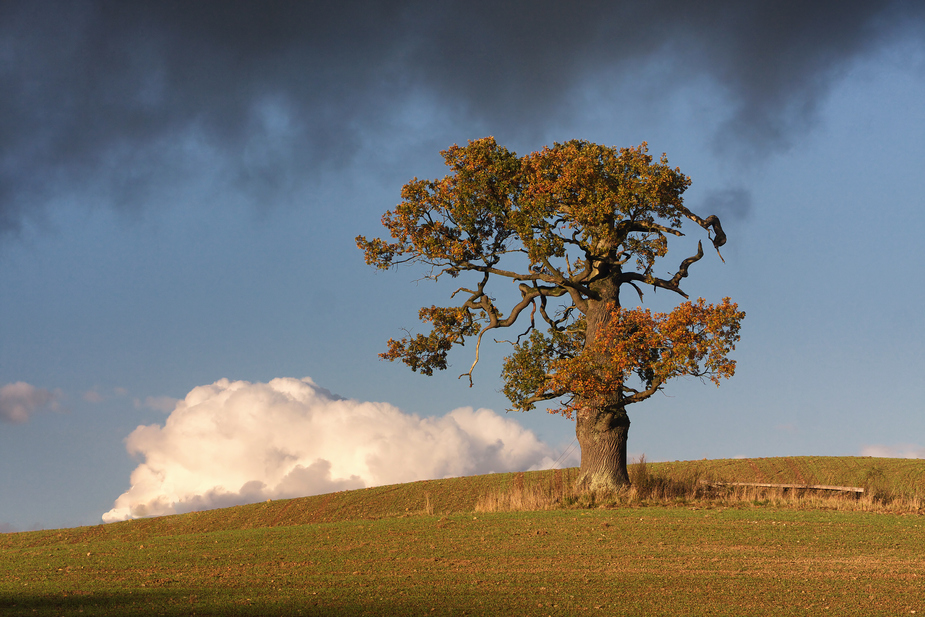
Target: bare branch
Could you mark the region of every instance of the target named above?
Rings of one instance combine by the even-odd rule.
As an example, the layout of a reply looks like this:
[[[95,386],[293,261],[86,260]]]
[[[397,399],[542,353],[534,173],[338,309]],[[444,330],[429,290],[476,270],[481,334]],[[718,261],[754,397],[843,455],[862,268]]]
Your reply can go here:
[[[451,298],[455,297],[459,292],[465,292],[477,297],[480,293],[463,287],[460,287],[450,295]]]
[[[459,376],[459,380],[460,379],[465,376],[468,376],[470,383],[470,388],[473,387],[473,383],[472,374],[479,360],[480,343],[485,332],[493,328],[490,326],[486,326],[488,327],[482,329],[478,335],[476,344],[474,361],[471,366],[469,371]]]
[[[640,221],[624,221],[619,224],[619,232],[624,238],[626,234],[636,232],[648,233],[650,232],[665,233],[681,237],[685,235],[679,230],[652,222]]]
[[[727,239],[726,235],[722,228],[719,218],[713,215],[703,219],[689,211],[685,207],[684,212],[685,216],[699,225],[708,231],[708,236],[710,236],[710,231],[712,228],[712,235],[711,240],[715,249],[721,260],[725,263],[721,254],[719,248],[725,244]]]
[[[688,274],[689,267],[703,257],[702,243],[698,241],[698,251],[695,256],[689,257],[682,261],[677,272],[670,280],[667,280],[655,277],[647,277],[637,272],[629,272],[621,274],[621,283],[626,282],[631,283],[635,281],[646,283],[654,287],[668,289],[688,298],[687,294],[681,290],[679,286],[681,279],[686,278]]]
[[[653,381],[651,385],[644,391],[637,391],[631,388],[623,387],[624,390],[635,392],[630,396],[624,398],[623,402],[628,405],[642,401],[650,397],[661,389],[661,385],[666,381],[663,379],[658,379]]]
[[[642,301],[643,303],[643,293],[641,289],[633,282],[629,280],[629,283],[636,291],[639,297],[641,303]]]
[[[536,302],[534,301],[532,304],[530,319],[530,324],[526,330],[522,334],[518,335],[517,339],[515,344],[519,344],[521,338],[525,336],[531,332],[535,327]],[[539,296],[544,300],[543,296]]]
[[[568,391],[563,389],[558,391],[545,393],[546,394],[535,394],[527,398],[523,401],[522,406],[526,408],[530,408],[537,403],[555,399],[570,393]]]
[[[671,282],[676,290],[682,278],[687,278],[689,267],[694,263],[698,261],[703,257],[702,242],[698,241],[698,251],[696,255],[683,260],[678,270],[672,279]]]
[[[546,311],[546,297],[541,295],[540,311],[541,315],[546,322],[553,328],[557,330],[559,329],[560,320],[554,320],[550,318]]]

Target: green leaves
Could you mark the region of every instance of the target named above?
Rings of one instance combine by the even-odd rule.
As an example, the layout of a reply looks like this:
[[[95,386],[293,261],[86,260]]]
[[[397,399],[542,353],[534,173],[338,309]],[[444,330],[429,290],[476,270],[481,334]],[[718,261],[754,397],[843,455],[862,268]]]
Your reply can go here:
[[[535,402],[551,398],[548,386],[551,367],[555,362],[576,357],[584,345],[584,319],[579,319],[568,328],[562,330],[550,329],[547,335],[534,329],[525,342],[516,344],[514,353],[505,358],[502,373],[504,384],[502,391],[511,402],[513,410],[524,411],[533,410]],[[553,394],[558,395],[565,394],[565,390]]]

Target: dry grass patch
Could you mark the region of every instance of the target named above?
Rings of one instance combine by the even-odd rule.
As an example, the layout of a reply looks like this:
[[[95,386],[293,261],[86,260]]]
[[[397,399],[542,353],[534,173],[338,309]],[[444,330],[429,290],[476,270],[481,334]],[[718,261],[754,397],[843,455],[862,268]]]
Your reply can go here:
[[[882,465],[872,464],[850,476],[863,478],[861,493],[804,487],[818,481],[819,475],[806,472],[809,468],[826,466],[815,464],[818,459],[809,456],[798,459],[773,459],[790,468],[791,476],[773,475],[772,480],[785,479],[802,486],[796,487],[748,486],[731,484],[737,478],[726,473],[716,473],[715,469],[696,463],[666,463],[648,464],[644,455],[628,468],[631,485],[615,492],[581,491],[574,486],[577,469],[557,470],[554,475],[546,474],[529,478],[519,473],[511,484],[494,488],[480,496],[475,506],[476,512],[537,511],[564,508],[607,508],[654,505],[670,506],[689,505],[704,507],[743,507],[766,506],[787,508],[910,514],[925,514],[925,500],[918,491],[918,483],[901,487],[885,472]],[[743,474],[747,480],[768,482],[759,474]],[[835,474],[829,473],[824,477],[830,481],[839,479]]]

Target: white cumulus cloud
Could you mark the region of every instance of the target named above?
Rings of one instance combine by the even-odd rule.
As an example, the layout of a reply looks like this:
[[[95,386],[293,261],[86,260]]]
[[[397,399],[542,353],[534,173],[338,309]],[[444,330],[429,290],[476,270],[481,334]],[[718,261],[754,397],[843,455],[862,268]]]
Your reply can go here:
[[[43,409],[58,409],[57,400],[60,394],[42,388],[38,388],[25,382],[15,382],[0,387],[0,421],[15,423],[25,423],[33,413]]]
[[[910,458],[921,459],[925,458],[925,447],[913,444],[879,445],[864,446],[860,455],[865,456],[889,458]]]
[[[116,500],[113,509],[102,516],[105,522],[230,506],[273,498],[285,498],[426,479],[552,467],[553,450],[516,422],[487,409],[458,408],[441,417],[421,417],[405,413],[387,403],[343,399],[314,384],[311,379],[278,378],[266,383],[222,380],[193,389],[171,412],[164,425],[140,426],[127,437],[127,450],[144,461],[131,473],[131,488]]]

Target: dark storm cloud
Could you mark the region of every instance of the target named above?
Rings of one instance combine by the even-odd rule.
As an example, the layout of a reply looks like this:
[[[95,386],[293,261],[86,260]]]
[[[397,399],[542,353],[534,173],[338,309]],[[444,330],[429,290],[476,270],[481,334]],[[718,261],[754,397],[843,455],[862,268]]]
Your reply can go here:
[[[694,210],[698,212],[716,214],[723,221],[742,219],[748,216],[752,205],[752,197],[749,191],[740,187],[717,189],[708,190],[705,194],[701,205]]]
[[[223,191],[257,203],[286,202],[317,173],[346,166],[374,132],[386,130],[417,99],[451,110],[451,117],[530,134],[570,113],[569,102],[582,85],[636,71],[644,79],[646,62],[660,60],[668,68],[642,85],[655,95],[668,95],[684,80],[707,78],[722,91],[733,111],[716,137],[718,146],[786,147],[794,134],[810,125],[820,99],[851,60],[900,38],[923,40],[925,10],[920,2],[555,2],[468,2],[5,2],[0,5],[0,233],[13,231],[50,201],[89,200],[130,209]],[[618,108],[634,98],[618,89],[599,105]]]

